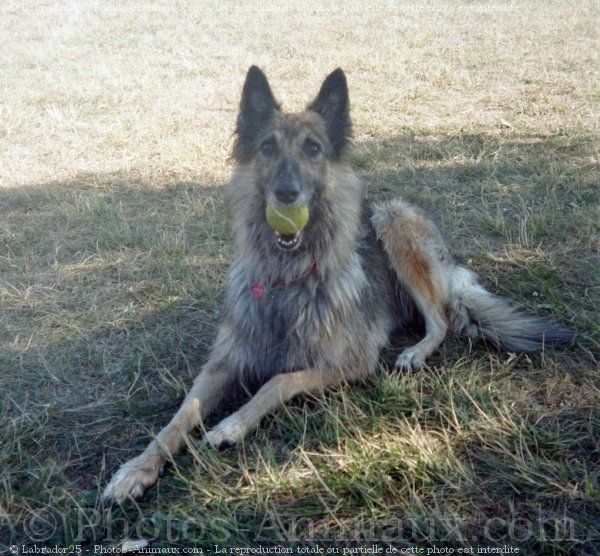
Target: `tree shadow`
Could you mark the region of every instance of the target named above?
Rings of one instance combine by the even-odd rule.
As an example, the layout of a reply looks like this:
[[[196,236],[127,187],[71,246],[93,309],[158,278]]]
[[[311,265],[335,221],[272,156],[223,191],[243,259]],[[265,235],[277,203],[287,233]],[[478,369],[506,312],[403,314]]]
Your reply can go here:
[[[68,507],[79,491],[92,490],[106,467],[111,471],[146,441],[148,432],[164,423],[164,416],[173,412],[186,387],[201,367],[215,332],[227,263],[228,228],[223,215],[222,186],[190,181],[171,181],[155,187],[144,181],[117,173],[105,175],[82,175],[72,180],[0,191],[1,218],[0,239],[4,256],[0,261],[2,301],[0,320],[2,387],[6,395],[0,406],[2,418],[1,465],[6,471],[6,508],[11,520],[3,522],[2,529],[23,526],[25,508]],[[16,537],[9,530],[2,538]]]
[[[215,334],[223,295],[229,250],[229,229],[225,218],[222,185],[172,179],[156,187],[133,177],[114,173],[1,191],[0,244],[6,254],[0,261],[3,303],[0,366],[5,370],[0,380],[7,395],[2,407],[5,450],[0,465],[9,470],[6,509],[11,518],[6,536],[15,542],[28,540],[22,528],[27,508],[48,507],[68,508],[85,490],[97,505],[97,486],[123,461],[146,446],[149,431],[157,432],[175,411],[184,392],[202,366]],[[400,194],[434,212],[461,257],[468,259],[488,278],[500,276],[506,285],[492,282],[502,292],[538,292],[535,302],[551,313],[563,312],[567,319],[593,323],[598,295],[586,287],[594,272],[592,216],[598,197],[598,173],[590,153],[597,153],[597,143],[559,136],[549,137],[513,134],[509,136],[476,134],[440,138],[404,136],[358,143],[353,162],[369,187],[369,196],[376,201]],[[533,220],[540,219],[527,246],[529,276],[516,264],[490,263],[481,252],[497,253],[525,217]],[[460,359],[464,345],[453,340],[432,365]],[[238,403],[236,399],[210,422],[214,422]],[[535,255],[536,241],[544,244],[543,253]],[[391,363],[393,354],[386,350],[383,363]],[[582,262],[577,268],[568,265],[568,258]],[[591,224],[582,230],[581,219]]]

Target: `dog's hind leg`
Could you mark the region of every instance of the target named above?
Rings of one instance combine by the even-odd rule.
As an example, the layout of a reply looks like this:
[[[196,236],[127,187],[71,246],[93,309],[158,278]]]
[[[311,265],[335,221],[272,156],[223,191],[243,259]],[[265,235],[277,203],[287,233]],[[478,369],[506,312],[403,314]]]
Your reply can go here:
[[[449,326],[446,308],[450,287],[451,256],[440,233],[432,222],[417,208],[399,199],[392,201],[375,206],[372,221],[379,239],[382,243],[392,266],[402,287],[409,293],[425,321],[426,335],[420,342],[401,353],[396,362],[396,367],[404,369],[419,369],[425,360],[445,339]]]
[[[163,428],[142,454],[128,461],[120,467],[103,493],[104,501],[121,503],[129,497],[136,499],[141,497],[146,490],[156,482],[167,459],[182,449],[187,434],[201,423],[203,418],[213,411],[223,398],[228,386],[231,382],[231,376],[226,370],[212,367],[209,361],[195,380],[193,386],[179,409],[167,426]]]
[[[205,440],[214,448],[223,448],[242,441],[248,432],[257,427],[262,418],[285,402],[298,395],[304,393],[321,390],[332,384],[339,383],[344,380],[341,374],[328,374],[316,369],[309,369],[276,375],[260,388],[258,392],[240,409],[222,421],[206,434]]]

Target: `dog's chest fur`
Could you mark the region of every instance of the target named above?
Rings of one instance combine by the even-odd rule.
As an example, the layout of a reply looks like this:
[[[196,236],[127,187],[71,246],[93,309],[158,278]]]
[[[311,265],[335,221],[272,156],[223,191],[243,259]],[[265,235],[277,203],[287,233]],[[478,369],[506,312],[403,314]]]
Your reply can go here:
[[[374,368],[381,347],[387,342],[396,309],[394,288],[386,260],[368,220],[365,220],[361,236],[343,261],[336,260],[331,247],[315,259],[316,268],[311,268],[311,258],[301,257],[295,275],[278,278],[247,264],[248,257],[234,259],[230,274],[225,321],[231,338],[218,338],[217,347],[227,359],[226,364],[252,387],[264,383],[275,374],[316,367],[325,372],[343,371],[347,376],[356,368]],[[252,295],[258,286],[261,295]]]

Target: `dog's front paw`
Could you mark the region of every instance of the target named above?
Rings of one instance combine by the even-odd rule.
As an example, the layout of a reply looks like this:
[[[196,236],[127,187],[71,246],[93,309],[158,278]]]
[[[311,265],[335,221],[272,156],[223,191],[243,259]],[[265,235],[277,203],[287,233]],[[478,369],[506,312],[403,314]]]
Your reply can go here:
[[[399,370],[412,370],[412,371],[420,369],[423,365],[424,361],[420,353],[416,350],[409,348],[402,352],[397,358],[395,364],[395,368]]]
[[[146,456],[141,454],[122,465],[115,474],[103,492],[103,501],[106,503],[116,503],[121,504],[128,498],[137,499],[141,498],[145,491],[156,483],[162,469],[162,460]]]
[[[206,433],[205,440],[212,448],[220,450],[234,445],[241,442],[244,438],[247,432],[247,428],[244,424],[235,414],[224,419],[212,429]]]

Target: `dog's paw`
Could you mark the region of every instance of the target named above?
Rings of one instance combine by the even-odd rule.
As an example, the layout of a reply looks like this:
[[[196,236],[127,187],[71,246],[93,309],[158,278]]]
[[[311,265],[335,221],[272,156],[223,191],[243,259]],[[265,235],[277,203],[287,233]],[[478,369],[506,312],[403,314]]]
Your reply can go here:
[[[143,454],[128,461],[120,467],[104,490],[102,498],[104,502],[110,504],[114,503],[121,504],[128,498],[137,499],[141,498],[146,490],[156,483],[162,470],[162,463],[160,460],[146,457]]]
[[[241,442],[244,438],[247,432],[247,428],[244,424],[235,414],[224,419],[212,429],[206,433],[205,440],[212,448],[220,450],[234,445]]]
[[[417,370],[421,368],[424,362],[422,357],[418,351],[410,348],[402,352],[397,358],[395,364],[395,368],[399,370],[408,371],[406,370],[412,371]]]

